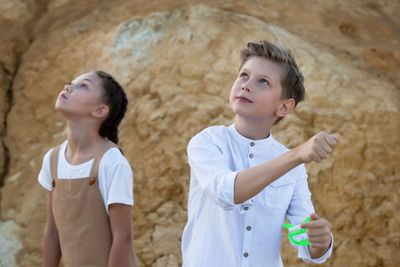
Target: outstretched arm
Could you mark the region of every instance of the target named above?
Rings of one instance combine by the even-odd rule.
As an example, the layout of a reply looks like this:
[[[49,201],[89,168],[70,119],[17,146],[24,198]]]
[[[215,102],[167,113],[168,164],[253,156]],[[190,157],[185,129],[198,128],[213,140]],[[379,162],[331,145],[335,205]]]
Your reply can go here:
[[[132,260],[133,247],[132,220],[131,205],[119,204],[117,203],[109,205],[110,222],[113,238],[112,246],[110,251],[108,267],[130,266]],[[134,266],[138,266],[136,256],[134,253]]]
[[[47,218],[46,225],[44,231],[44,236],[42,246],[43,256],[42,267],[54,267],[58,266],[61,256],[61,251],[59,241],[59,237],[52,210],[52,192],[49,190],[47,200]]]
[[[328,157],[329,153],[333,150],[338,140],[332,135],[326,133],[320,132],[305,143],[291,150],[272,160],[251,168],[242,171],[237,174],[235,182],[234,197],[234,201],[236,204],[244,202],[257,194],[267,186],[293,168],[303,163],[307,163],[313,161],[319,162]]]

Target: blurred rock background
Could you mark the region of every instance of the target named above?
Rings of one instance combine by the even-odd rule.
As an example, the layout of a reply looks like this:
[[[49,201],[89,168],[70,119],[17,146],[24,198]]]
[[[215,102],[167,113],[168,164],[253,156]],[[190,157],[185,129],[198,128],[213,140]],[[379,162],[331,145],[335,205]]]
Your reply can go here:
[[[135,248],[142,266],[180,266],[180,237],[186,221],[186,205],[189,182],[186,147],[191,136],[209,125],[233,123],[233,115],[228,104],[228,95],[238,67],[238,52],[249,41],[270,40],[292,48],[306,80],[307,99],[297,107],[295,112],[280,123],[273,131],[273,136],[291,148],[305,141],[320,130],[337,134],[341,142],[332,157],[319,164],[307,164],[310,187],[317,212],[330,221],[335,240],[333,255],[323,266],[400,266],[399,200],[400,180],[400,21],[400,2],[395,0],[316,1],[272,0],[160,0],[156,1],[46,0],[0,0],[0,266],[40,266],[42,233],[46,214],[46,191],[36,182],[44,153],[65,139],[65,122],[53,107],[59,91],[77,75],[95,69],[102,69],[112,74],[126,89],[130,101],[127,115],[120,127],[120,144],[133,168],[135,183],[135,205],[133,209]],[[296,253],[284,237],[281,252],[285,266],[306,266],[296,258]]]

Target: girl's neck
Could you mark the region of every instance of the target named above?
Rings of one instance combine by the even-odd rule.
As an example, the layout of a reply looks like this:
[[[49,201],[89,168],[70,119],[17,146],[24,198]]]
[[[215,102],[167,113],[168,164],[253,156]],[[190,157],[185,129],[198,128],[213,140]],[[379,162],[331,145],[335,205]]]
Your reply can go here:
[[[90,154],[97,149],[97,147],[103,143],[104,139],[99,135],[97,126],[89,123],[75,123],[68,121],[68,130],[67,134],[68,142],[68,146],[67,148],[72,155],[85,154]]]
[[[244,118],[236,114],[234,127],[241,135],[247,138],[254,140],[264,139],[268,137],[271,129],[274,123],[267,120],[260,120]]]

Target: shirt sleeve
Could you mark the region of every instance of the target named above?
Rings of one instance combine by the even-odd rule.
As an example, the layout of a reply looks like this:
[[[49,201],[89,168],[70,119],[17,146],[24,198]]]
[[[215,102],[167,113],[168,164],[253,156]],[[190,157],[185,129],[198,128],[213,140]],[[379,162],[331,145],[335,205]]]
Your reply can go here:
[[[314,208],[311,199],[311,192],[309,191],[306,171],[304,165],[300,165],[298,170],[300,171],[299,177],[301,177],[297,181],[287,213],[287,217],[292,225],[297,225],[303,222],[310,214],[314,212]],[[329,258],[332,252],[333,242],[333,237],[331,233],[332,241],[330,247],[325,254],[318,258],[312,258],[309,251],[308,246],[301,246],[292,244],[298,251],[298,258],[301,258],[305,263],[311,263],[309,262],[320,264],[325,262],[327,258]]]
[[[205,194],[210,198],[218,205],[225,209],[232,209],[236,206],[234,202],[234,187],[235,181],[238,171],[233,171],[229,168],[226,157],[212,139],[211,137],[202,132],[193,137],[189,143],[187,151],[189,164],[191,169],[191,176]]]
[[[107,179],[109,179],[110,183],[107,200],[107,208],[111,204],[118,203],[132,206],[134,204],[133,199],[133,176],[131,168],[129,164],[122,154],[117,157],[121,157],[118,161],[113,163],[111,168],[106,171],[107,175]],[[118,151],[119,155],[121,153]]]
[[[38,181],[42,186],[43,187],[49,191],[52,191],[52,187],[51,183],[52,181],[50,167],[50,159],[51,153],[53,149],[50,149],[45,155],[43,159],[42,166],[38,176]]]

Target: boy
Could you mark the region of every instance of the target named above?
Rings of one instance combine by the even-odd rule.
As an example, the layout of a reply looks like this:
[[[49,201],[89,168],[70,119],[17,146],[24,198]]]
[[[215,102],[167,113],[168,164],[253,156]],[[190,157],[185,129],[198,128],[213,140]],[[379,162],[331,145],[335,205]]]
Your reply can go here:
[[[306,262],[322,263],[331,255],[333,240],[327,221],[315,215],[308,186],[306,170],[303,164],[313,161],[320,162],[334,149],[337,141],[334,136],[323,133],[319,133],[303,144],[289,151],[272,137],[270,131],[273,125],[290,113],[304,97],[304,79],[298,68],[291,51],[262,40],[260,43],[248,43],[247,48],[241,51],[242,59],[238,76],[232,87],[230,95],[230,104],[235,116],[234,124],[229,127],[221,126],[212,126],[202,131],[192,138],[188,146],[188,159],[191,169],[191,177],[188,204],[188,221],[183,233],[182,242],[183,267],[283,266],[280,254],[280,249],[282,225],[286,216],[293,225],[302,224],[302,228],[308,228],[307,233],[310,243],[309,247],[295,246],[298,250],[298,256]],[[309,215],[312,222],[301,223]]]

